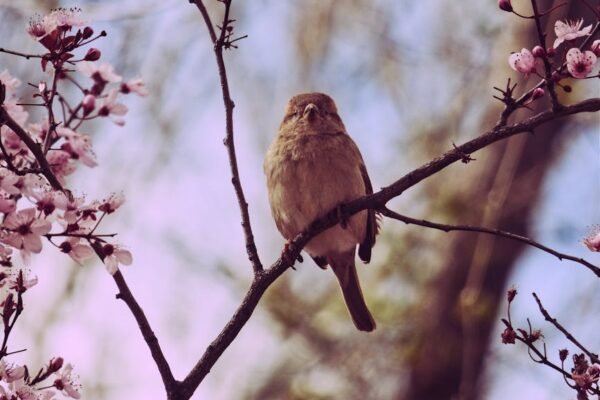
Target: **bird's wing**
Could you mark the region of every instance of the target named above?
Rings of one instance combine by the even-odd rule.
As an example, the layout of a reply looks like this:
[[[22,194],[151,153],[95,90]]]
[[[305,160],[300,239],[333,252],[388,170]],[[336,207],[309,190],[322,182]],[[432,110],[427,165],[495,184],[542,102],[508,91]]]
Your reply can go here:
[[[360,244],[358,254],[362,261],[366,263],[370,262],[371,256],[371,250],[375,243],[377,234],[379,230],[379,222],[375,211],[369,209],[368,212],[367,223],[364,240]],[[369,195],[373,193],[372,185],[364,163],[361,163],[360,167],[360,171],[365,185],[366,195]]]

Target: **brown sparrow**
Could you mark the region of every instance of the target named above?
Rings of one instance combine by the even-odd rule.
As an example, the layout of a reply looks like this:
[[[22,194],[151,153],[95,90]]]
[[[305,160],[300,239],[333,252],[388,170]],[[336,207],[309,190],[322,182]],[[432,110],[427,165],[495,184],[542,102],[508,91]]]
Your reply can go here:
[[[286,239],[290,240],[303,231],[315,220],[338,206],[373,192],[371,183],[358,147],[347,133],[332,97],[321,93],[308,93],[292,97],[289,101],[277,136],[269,148],[265,158],[264,166],[271,209],[277,228]],[[360,331],[372,331],[377,326],[364,301],[355,265],[355,249],[359,245],[358,255],[365,263],[369,263],[378,228],[374,210],[364,210],[319,234],[309,241],[305,249],[323,270],[330,264],[340,284],[347,307],[355,325]]]

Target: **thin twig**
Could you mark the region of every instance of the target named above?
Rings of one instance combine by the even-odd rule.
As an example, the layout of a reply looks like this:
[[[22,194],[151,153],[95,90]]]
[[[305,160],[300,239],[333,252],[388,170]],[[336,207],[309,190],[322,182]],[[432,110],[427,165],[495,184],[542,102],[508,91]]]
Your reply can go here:
[[[584,347],[578,340],[558,322],[555,318],[551,317],[547,310],[543,306],[540,299],[535,292],[532,294],[535,299],[542,314],[545,318],[545,320],[551,323],[560,331],[565,335],[565,337],[580,349],[589,357],[592,363],[600,363],[600,360],[597,354],[591,352]]]
[[[170,366],[163,353],[159,342],[151,327],[149,322],[143,310],[131,292],[121,272],[117,270],[113,278],[120,292],[115,297],[122,300],[132,312],[145,341],[158,368],[169,399],[179,399],[179,386],[172,373]],[[90,244],[101,261],[104,261],[104,253],[100,243],[91,241]]]
[[[557,111],[561,107],[554,87],[554,83],[552,79],[552,66],[547,56],[545,55],[542,58],[544,66],[545,72],[545,76],[546,86],[550,95],[552,104],[553,111]],[[538,10],[537,1],[535,0],[531,0],[538,37],[540,44],[543,49],[545,54],[547,54],[546,39],[541,23],[541,15]]]
[[[232,178],[231,180],[236,194],[241,214],[243,231],[245,236],[246,248],[247,253],[255,274],[259,274],[263,269],[254,240],[248,209],[248,204],[246,201],[242,186],[238,168],[234,142],[233,115],[234,103],[231,98],[225,65],[223,57],[223,52],[227,30],[231,22],[229,18],[229,14],[231,5],[231,0],[223,1],[225,8],[221,30],[219,38],[217,39],[213,24],[205,6],[201,0],[190,0],[190,2],[195,4],[201,13],[213,44],[221,86],[226,117],[226,135],[224,141],[228,154]]]
[[[401,221],[407,224],[412,224],[439,230],[446,232],[455,231],[464,231],[484,233],[515,240],[537,248],[554,256],[561,260],[569,260],[580,264],[586,267],[600,277],[600,268],[581,258],[562,253],[541,244],[527,237],[500,230],[468,225],[454,225],[437,223],[421,219],[416,219],[402,215],[384,207],[378,210],[384,216]]]

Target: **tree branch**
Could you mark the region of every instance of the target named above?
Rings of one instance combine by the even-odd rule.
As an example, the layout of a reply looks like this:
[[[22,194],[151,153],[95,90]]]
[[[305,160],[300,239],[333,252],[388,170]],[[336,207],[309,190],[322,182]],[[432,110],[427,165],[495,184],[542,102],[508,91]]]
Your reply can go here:
[[[191,3],[195,4],[201,13],[214,46],[214,53],[216,58],[226,116],[226,135],[224,141],[228,154],[232,177],[231,181],[234,187],[240,209],[247,253],[255,274],[260,273],[263,269],[254,240],[248,209],[248,204],[246,201],[242,186],[238,168],[234,142],[233,117],[234,102],[231,98],[223,54],[224,47],[230,43],[226,39],[231,33],[233,29],[232,22],[229,18],[229,14],[231,5],[231,0],[222,0],[225,6],[225,9],[219,38],[217,38],[211,19],[202,0],[190,0]]]
[[[51,185],[53,189],[65,192],[65,190],[53,173],[47,161],[45,156],[40,147],[29,135],[9,114],[0,101],[0,126],[5,125],[15,132],[33,154],[40,167],[41,172]],[[4,86],[0,81],[0,86]]]
[[[529,238],[512,233],[496,229],[492,229],[468,225],[453,225],[437,223],[421,219],[421,220],[408,217],[395,212],[385,207],[378,210],[384,216],[401,221],[407,224],[412,224],[439,230],[446,232],[455,231],[466,231],[484,233],[516,240],[537,248],[554,256],[561,260],[569,260],[580,264],[591,270],[596,276],[600,277],[600,268],[581,258],[562,253],[541,244]]]
[[[551,317],[547,310],[543,306],[540,299],[535,292],[532,294],[535,299],[542,314],[545,318],[545,320],[551,323],[560,331],[565,335],[565,337],[580,349],[589,357],[592,363],[600,363],[600,359],[599,359],[597,354],[591,352],[578,342],[576,338],[559,323],[555,318]]]
[[[163,353],[158,340],[152,329],[148,320],[143,310],[131,292],[121,272],[118,269],[117,272],[112,276],[119,290],[116,298],[122,300],[130,310],[134,317],[145,341],[157,366],[167,393],[168,399],[179,399],[179,383],[175,379],[170,368],[170,366]],[[90,244],[98,257],[104,263],[104,253],[101,243],[90,241]]]

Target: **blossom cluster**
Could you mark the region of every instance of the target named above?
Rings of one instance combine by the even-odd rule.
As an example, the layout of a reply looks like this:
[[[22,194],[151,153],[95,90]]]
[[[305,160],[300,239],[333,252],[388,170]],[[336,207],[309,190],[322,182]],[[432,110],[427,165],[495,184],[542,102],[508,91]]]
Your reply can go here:
[[[102,56],[97,48],[81,49],[105,35],[104,31],[97,35],[82,17],[80,9],[58,9],[43,17],[38,16],[30,21],[26,31],[45,48],[43,54],[22,56],[41,59],[41,67],[49,76],[35,85],[34,99],[40,99],[36,105],[46,110],[41,121],[31,121],[28,110],[19,103],[18,92],[22,83],[6,71],[0,72],[0,82],[3,87],[2,108],[14,124],[3,123],[0,128],[0,259],[3,264],[11,265],[12,251],[17,249],[26,262],[31,253],[41,253],[43,236],[80,264],[95,253],[102,258],[110,273],[116,272],[119,264],[131,264],[131,253],[117,245],[107,243],[107,238],[115,235],[101,235],[95,232],[104,216],[115,211],[124,201],[123,195],[112,195],[107,200],[87,202],[83,197],[75,197],[67,190],[50,184],[46,178],[51,174],[62,186],[79,165],[94,167],[98,164],[93,149],[91,136],[82,130],[83,123],[96,118],[108,117],[118,125],[123,125],[127,107],[118,100],[121,95],[133,93],[143,96],[147,94],[143,81],[139,77],[125,82],[108,63],[95,64]],[[71,102],[60,91],[64,84],[79,92],[75,102]],[[42,152],[49,170],[44,170],[42,160],[22,136],[27,135]],[[83,77],[88,83],[78,82]]]
[[[31,376],[27,367],[7,362],[5,357],[11,354],[8,349],[8,338],[16,322],[23,310],[23,294],[37,283],[37,277],[32,277],[24,270],[16,270],[12,267],[3,263],[0,267],[0,299],[2,323],[3,327],[2,331],[4,336],[0,350],[0,399],[42,400],[58,399],[58,394],[75,399],[80,399],[80,390],[75,378],[72,374],[72,365],[68,364],[63,365],[64,361],[61,357],[53,358],[45,368],[41,369],[36,376]]]
[[[556,37],[552,47],[547,49],[539,45],[536,46],[531,50],[524,48],[519,52],[512,53],[508,59],[509,64],[511,68],[523,74],[525,78],[538,73],[538,67],[542,64],[541,60],[545,57],[548,59],[555,57],[561,45],[566,44],[579,38],[589,36],[591,31],[592,25],[583,27],[583,19],[576,21],[556,21],[554,29]],[[592,72],[600,54],[600,40],[595,40],[591,45],[588,50],[583,51],[576,47],[570,47],[565,54],[565,63],[567,72],[563,72],[562,63],[556,69],[553,78],[556,82],[568,76],[578,79],[582,79],[588,77]]]
[[[87,121],[107,117],[118,125],[123,125],[127,108],[120,100],[121,96],[133,93],[144,97],[148,92],[140,78],[125,81],[108,63],[97,64],[101,51],[88,45],[107,34],[96,34],[83,18],[79,9],[64,9],[60,8],[43,17],[38,16],[29,22],[27,33],[44,48],[41,54],[24,54],[14,51],[1,51],[30,59],[39,59],[44,78],[33,85],[33,102],[22,102],[23,92],[21,81],[5,70],[0,72],[0,310],[4,336],[0,350],[0,399],[47,400],[67,397],[79,400],[81,394],[70,364],[63,365],[62,357],[54,358],[34,376],[27,367],[9,363],[5,358],[14,352],[8,350],[8,338],[23,309],[23,294],[37,283],[37,278],[28,272],[13,265],[13,255],[17,251],[26,265],[32,254],[40,253],[46,241],[79,264],[96,254],[111,274],[117,273],[119,265],[132,264],[132,255],[127,249],[109,241],[116,235],[98,233],[100,222],[124,203],[123,194],[113,194],[102,200],[89,201],[65,188],[67,177],[75,172],[79,166],[94,167],[98,165],[91,138],[82,128]],[[43,110],[41,119],[33,120],[28,107],[38,107]]]

